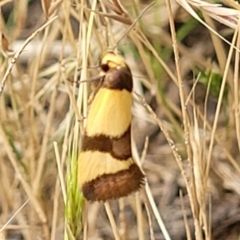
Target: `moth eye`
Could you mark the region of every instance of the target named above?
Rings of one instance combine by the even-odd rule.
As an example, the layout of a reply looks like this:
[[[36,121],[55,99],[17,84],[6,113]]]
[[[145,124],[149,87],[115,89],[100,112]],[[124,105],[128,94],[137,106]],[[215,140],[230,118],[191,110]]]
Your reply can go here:
[[[101,67],[102,71],[106,72],[110,69],[109,68],[108,64],[101,64]]]

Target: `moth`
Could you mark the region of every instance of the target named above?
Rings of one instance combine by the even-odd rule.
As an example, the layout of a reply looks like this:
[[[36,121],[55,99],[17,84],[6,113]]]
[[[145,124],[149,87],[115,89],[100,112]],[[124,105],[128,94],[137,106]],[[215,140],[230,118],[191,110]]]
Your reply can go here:
[[[100,63],[101,73],[101,85],[94,98],[89,109],[85,133],[82,140],[82,148],[78,160],[78,180],[79,186],[85,198],[90,201],[106,201],[112,199],[117,199],[128,195],[139,190],[144,183],[144,175],[138,166],[134,161],[132,157],[131,142],[131,127],[132,115],[131,111],[132,103],[132,99],[133,81],[131,72],[129,68],[122,57],[112,52],[107,52],[102,58]]]

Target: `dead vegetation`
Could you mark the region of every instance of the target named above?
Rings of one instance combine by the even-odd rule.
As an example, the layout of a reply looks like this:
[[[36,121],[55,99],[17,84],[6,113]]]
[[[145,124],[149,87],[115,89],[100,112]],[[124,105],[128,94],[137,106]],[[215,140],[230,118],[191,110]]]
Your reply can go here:
[[[239,6],[231,0],[224,2],[228,8],[210,2],[196,1],[157,1],[153,4],[148,1],[52,1],[2,0],[0,4],[1,12],[0,123],[0,239],[105,239],[157,239],[237,240],[240,236],[240,122],[239,59],[240,43]],[[87,100],[91,89],[89,84],[79,84],[79,80],[86,80],[98,74],[99,57],[108,49],[117,47],[124,56],[132,71],[135,86],[133,114],[133,151],[135,159],[142,166],[147,178],[146,187],[139,193],[124,199],[107,203],[84,203],[76,183],[76,165],[83,127],[88,106]]]

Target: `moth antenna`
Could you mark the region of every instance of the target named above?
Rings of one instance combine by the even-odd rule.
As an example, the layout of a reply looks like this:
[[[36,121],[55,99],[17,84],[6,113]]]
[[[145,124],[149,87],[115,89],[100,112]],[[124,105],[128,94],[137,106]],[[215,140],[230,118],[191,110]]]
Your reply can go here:
[[[88,66],[87,69],[95,69],[99,68],[98,64],[97,66]],[[80,71],[84,68],[80,67],[76,70],[79,71]]]
[[[92,77],[88,79],[85,80],[81,80],[79,81],[80,85],[82,83],[86,83],[90,82],[88,83],[100,81],[103,79],[103,76],[95,76],[97,77]]]

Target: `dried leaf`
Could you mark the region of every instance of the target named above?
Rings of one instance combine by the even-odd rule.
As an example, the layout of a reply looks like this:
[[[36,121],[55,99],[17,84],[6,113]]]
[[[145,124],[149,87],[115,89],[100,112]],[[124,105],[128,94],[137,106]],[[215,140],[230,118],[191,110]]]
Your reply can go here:
[[[12,50],[9,48],[9,42],[5,35],[3,35],[5,34],[0,32],[0,47],[2,54],[6,57],[10,55],[11,52],[12,54]]]
[[[2,32],[1,34],[1,49],[5,52],[7,52],[9,48],[9,41],[8,40]]]

